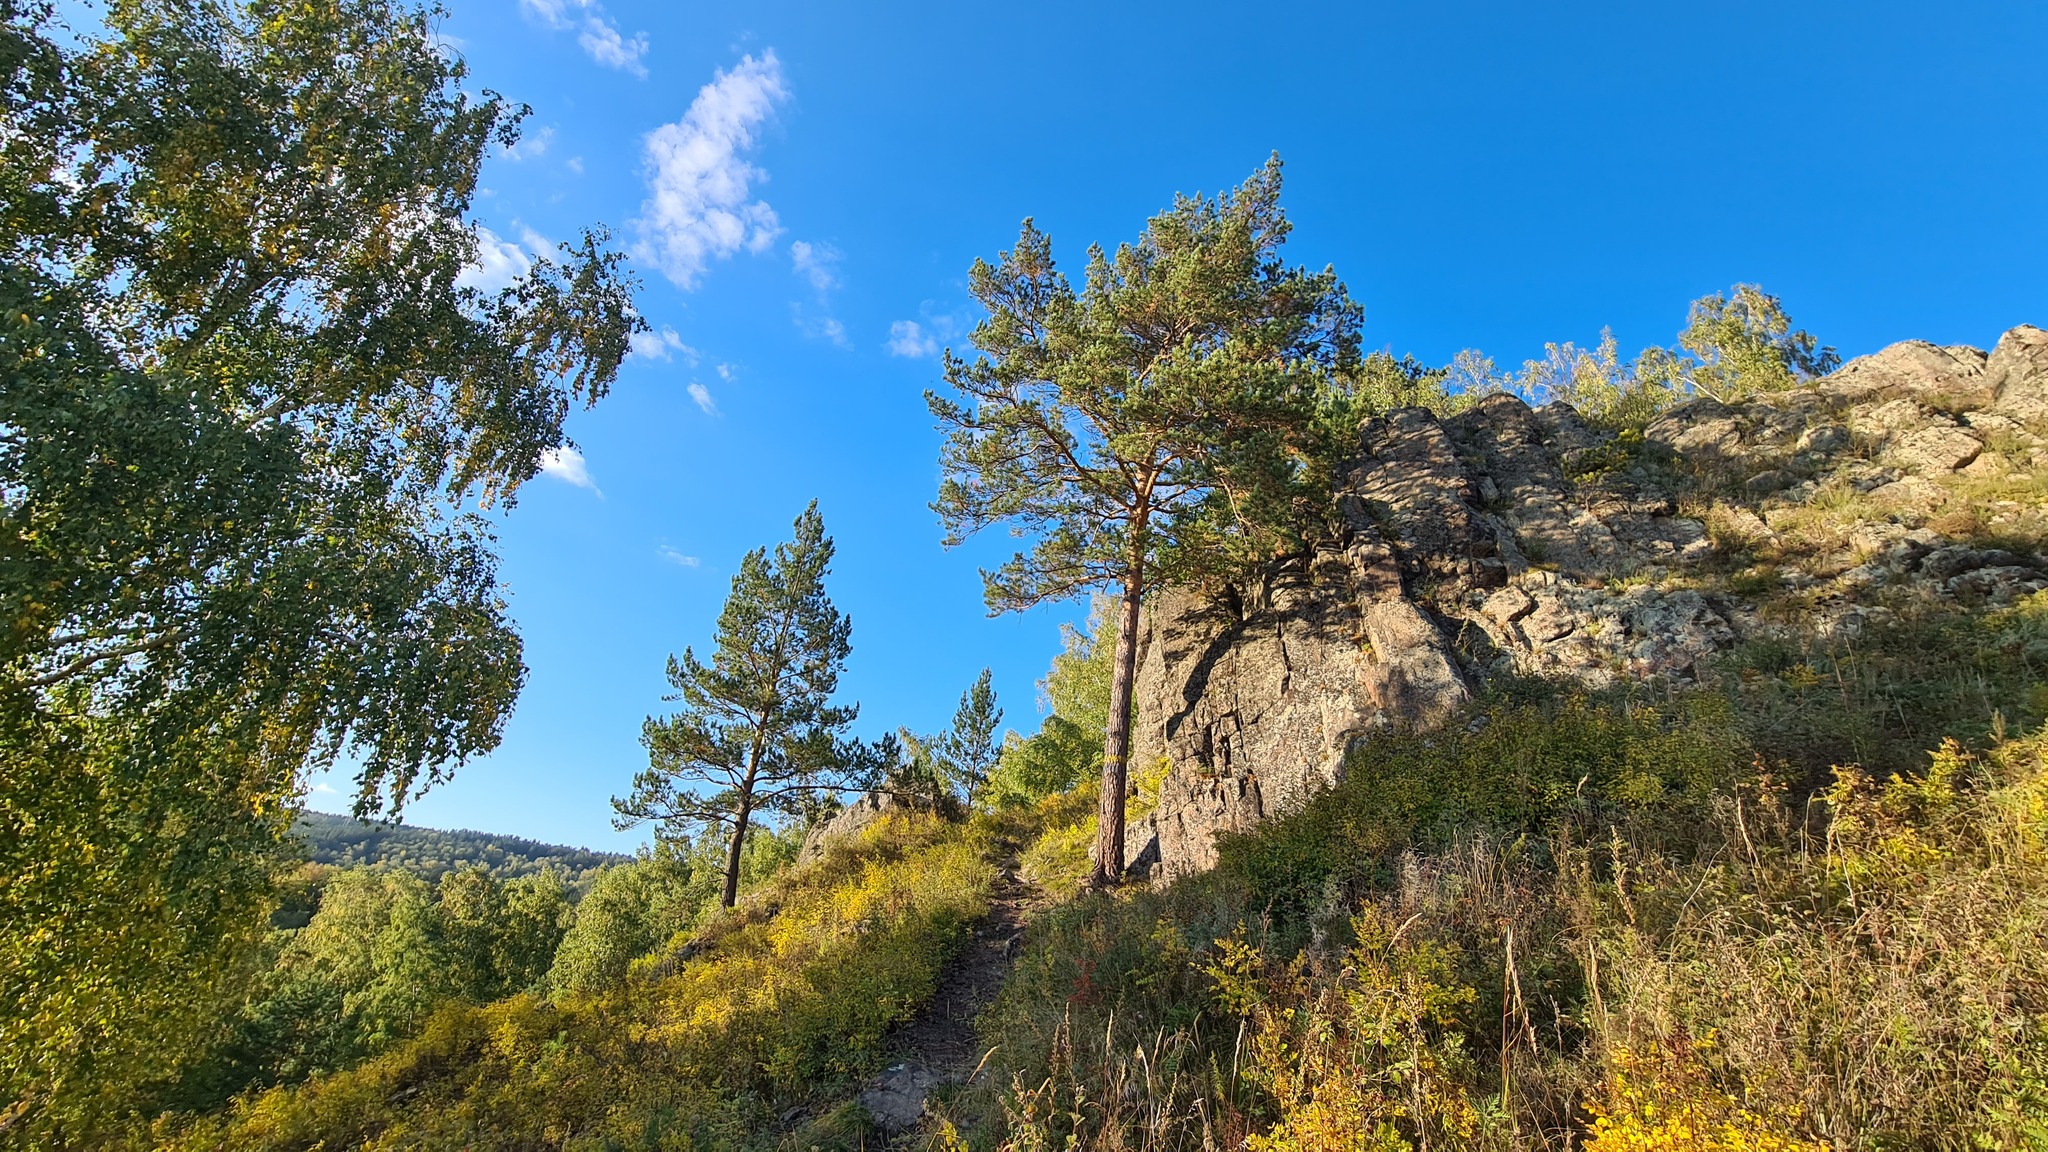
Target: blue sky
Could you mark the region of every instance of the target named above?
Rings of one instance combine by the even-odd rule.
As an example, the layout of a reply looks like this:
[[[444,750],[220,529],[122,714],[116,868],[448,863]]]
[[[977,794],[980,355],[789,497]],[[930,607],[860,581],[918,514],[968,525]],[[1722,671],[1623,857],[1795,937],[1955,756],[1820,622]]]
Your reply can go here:
[[[501,748],[412,806],[407,819],[619,849],[647,838],[610,829],[608,801],[642,765],[639,722],[662,708],[666,655],[707,639],[740,555],[779,538],[814,496],[839,546],[832,594],[854,620],[854,651],[841,689],[863,705],[862,732],[939,728],[979,669],[992,666],[1011,727],[1037,726],[1036,688],[1072,606],[989,620],[975,572],[1008,552],[1000,537],[946,552],[932,513],[938,443],[921,396],[937,383],[937,347],[965,348],[967,267],[1013,242],[1026,215],[1050,233],[1070,270],[1088,243],[1126,240],[1174,195],[1234,186],[1276,148],[1285,159],[1295,262],[1334,265],[1367,309],[1366,344],[1440,363],[1471,347],[1513,367],[1552,340],[1590,344],[1610,325],[1625,351],[1673,340],[1691,298],[1751,281],[1782,297],[1796,322],[1851,357],[1908,337],[1988,347],[2007,326],[2048,319],[2048,5],[1801,4],[897,5],[453,0],[442,33],[471,66],[473,83],[532,106],[524,143],[490,162],[475,215],[492,243],[479,280],[513,276],[532,252],[602,221],[635,256],[650,333],[607,400],[569,423],[580,452],[528,486],[501,526],[502,557],[532,673]],[[341,797],[319,782],[310,802],[338,810]]]

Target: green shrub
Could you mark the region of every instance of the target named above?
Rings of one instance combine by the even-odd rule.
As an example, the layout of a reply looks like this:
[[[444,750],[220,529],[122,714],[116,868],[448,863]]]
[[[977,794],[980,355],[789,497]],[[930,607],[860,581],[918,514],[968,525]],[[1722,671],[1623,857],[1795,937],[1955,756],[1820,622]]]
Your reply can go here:
[[[2048,1132],[2048,1036],[2041,1029],[2048,990],[2048,738],[2034,736],[1979,755],[1946,741],[1915,772],[1880,780],[1846,768],[1819,801],[1826,824],[1811,828],[1802,805],[1767,785],[1723,803],[1717,812],[1724,852],[1688,864],[1632,847],[1616,853],[1621,868],[1589,917],[1607,994],[1606,1045],[1639,1053],[1669,1050],[1674,1042],[1709,1041],[1720,1076],[1753,1110],[1800,1119],[1806,1134],[1840,1148],[2040,1147]]]
[[[1028,807],[1101,775],[1104,733],[1108,717],[1115,625],[1109,599],[1099,596],[1093,601],[1086,629],[1063,626],[1063,651],[1055,657],[1041,688],[1052,710],[1037,733],[1029,737],[1009,732],[982,795],[988,807]]]
[[[1038,801],[1030,811],[1035,828],[1019,858],[1019,873],[1024,879],[1057,896],[1066,896],[1085,883],[1091,871],[1091,854],[1097,830],[1099,781],[1090,780],[1066,791],[1053,793]]]
[[[1548,821],[1569,809],[1590,816],[1627,807],[1645,818],[1658,809],[1683,815],[1729,783],[1751,755],[1724,698],[1684,694],[1653,704],[1622,697],[1595,698],[1531,682],[1504,685],[1463,723],[1435,732],[1390,732],[1363,741],[1346,759],[1346,774],[1338,785],[1310,798],[1300,809],[1249,834],[1220,837],[1218,871],[1260,898],[1260,911],[1285,931],[1312,930],[1314,917],[1348,921],[1353,896],[1391,884],[1398,854],[1409,848],[1434,848],[1475,831],[1513,836],[1540,832]]]
[[[1356,1147],[1807,1149],[2037,1147],[2048,1142],[2048,902],[2048,736],[2000,741],[2002,707],[2030,708],[2040,600],[1982,616],[1906,619],[1837,652],[1758,644],[1728,660],[1700,692],[1595,695],[1532,684],[1506,685],[1441,733],[1384,733],[1358,746],[1342,784],[1221,847],[1217,869],[1161,888],[1087,894],[1041,916],[983,1029],[998,1063],[985,1100],[956,1103],[955,1116],[983,1120],[975,1138],[1007,1148]],[[1819,793],[1796,785],[1816,756],[1869,739],[1879,771],[1842,767]],[[1918,755],[1878,744],[1904,731],[1935,734]]]

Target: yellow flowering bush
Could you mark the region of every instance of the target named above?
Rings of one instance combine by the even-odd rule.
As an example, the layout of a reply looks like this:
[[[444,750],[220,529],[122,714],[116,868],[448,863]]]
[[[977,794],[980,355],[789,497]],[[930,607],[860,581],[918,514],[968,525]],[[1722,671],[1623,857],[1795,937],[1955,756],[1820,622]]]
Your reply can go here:
[[[1789,1134],[1797,1114],[1761,1114],[1748,1108],[1713,1083],[1700,1058],[1712,1047],[1712,1038],[1697,1043],[1682,1058],[1649,1058],[1621,1046],[1608,1053],[1608,1076],[1599,1098],[1586,1107],[1595,1119],[1585,1152],[1827,1152],[1828,1145]]]
[[[1243,1076],[1269,1095],[1278,1118],[1268,1131],[1247,1136],[1248,1152],[1390,1152],[1411,1148],[1410,1138],[1469,1139],[1480,1117],[1468,1093],[1473,1068],[1462,1047],[1461,1014],[1476,1001],[1476,991],[1456,981],[1454,950],[1433,940],[1409,938],[1370,903],[1352,920],[1357,942],[1334,981],[1314,971],[1304,955],[1283,966],[1272,963],[1240,933],[1218,943],[1220,954],[1210,968],[1222,1002],[1248,1022]]]

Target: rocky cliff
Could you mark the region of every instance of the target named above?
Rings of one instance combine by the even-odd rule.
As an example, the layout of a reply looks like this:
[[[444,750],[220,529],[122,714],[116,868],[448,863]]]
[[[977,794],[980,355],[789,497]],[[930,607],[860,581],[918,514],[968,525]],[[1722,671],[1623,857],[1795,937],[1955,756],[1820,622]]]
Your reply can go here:
[[[1340,487],[1345,537],[1215,598],[1166,589],[1149,606],[1141,642],[1133,764],[1138,773],[1169,764],[1156,807],[1128,832],[1133,868],[1178,876],[1213,865],[1217,832],[1245,829],[1339,778],[1352,742],[1380,726],[1441,724],[1489,677],[1508,671],[1570,677],[1596,687],[1622,680],[1693,681],[1718,651],[1770,630],[1840,637],[1912,599],[2002,602],[2048,586],[2048,559],[1989,541],[2048,538],[2033,483],[2048,475],[2048,332],[2025,326],[2008,331],[1992,352],[1907,341],[1854,361],[1809,388],[1726,404],[1699,398],[1670,409],[1638,435],[1598,431],[1562,403],[1535,408],[1499,394],[1448,417],[1406,408],[1367,423]]]

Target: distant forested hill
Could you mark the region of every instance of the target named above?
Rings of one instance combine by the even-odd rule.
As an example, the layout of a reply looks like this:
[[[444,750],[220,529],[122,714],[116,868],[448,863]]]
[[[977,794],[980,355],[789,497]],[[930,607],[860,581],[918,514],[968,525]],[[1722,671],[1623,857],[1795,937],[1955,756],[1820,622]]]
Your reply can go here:
[[[341,867],[385,865],[410,871],[432,882],[450,870],[480,863],[501,878],[529,875],[551,864],[561,870],[572,884],[589,878],[598,868],[632,859],[628,856],[467,830],[446,830],[360,821],[349,817],[310,811],[301,813],[295,831],[307,846],[311,861]]]

